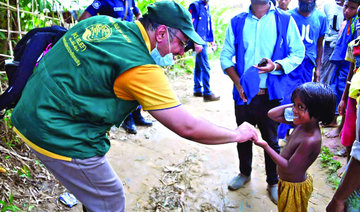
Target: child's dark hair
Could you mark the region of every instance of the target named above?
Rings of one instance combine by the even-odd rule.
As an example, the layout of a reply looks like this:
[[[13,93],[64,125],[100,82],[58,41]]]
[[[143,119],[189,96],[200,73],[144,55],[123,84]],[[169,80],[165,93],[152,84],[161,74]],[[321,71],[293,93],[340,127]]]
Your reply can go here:
[[[306,107],[309,114],[310,118],[313,117],[325,125],[330,124],[333,120],[335,116],[336,102],[336,98],[332,91],[329,87],[319,83],[312,82],[308,82],[301,85],[296,88],[293,92],[291,97],[292,103],[296,97],[299,97]]]
[[[346,1],[353,2],[359,4],[360,4],[360,0],[344,0]]]

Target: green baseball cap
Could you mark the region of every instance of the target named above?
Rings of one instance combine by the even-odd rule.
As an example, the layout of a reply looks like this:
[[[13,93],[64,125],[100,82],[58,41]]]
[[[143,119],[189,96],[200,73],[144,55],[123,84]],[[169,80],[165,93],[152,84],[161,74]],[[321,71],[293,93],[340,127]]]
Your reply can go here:
[[[196,33],[193,27],[191,13],[179,4],[173,1],[160,1],[155,3],[151,4],[147,7],[148,11],[148,16],[151,21],[181,30],[182,32],[194,42],[201,45],[205,44],[204,40]]]

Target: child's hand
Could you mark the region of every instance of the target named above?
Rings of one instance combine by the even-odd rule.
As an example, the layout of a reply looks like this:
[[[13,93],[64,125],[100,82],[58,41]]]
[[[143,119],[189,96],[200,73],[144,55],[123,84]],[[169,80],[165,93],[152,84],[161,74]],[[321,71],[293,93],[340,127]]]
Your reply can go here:
[[[344,116],[345,114],[346,105],[345,100],[341,100],[338,106],[338,109],[339,115]]]
[[[257,141],[254,141],[255,144],[263,148],[267,146],[268,145],[267,142],[259,138]]]

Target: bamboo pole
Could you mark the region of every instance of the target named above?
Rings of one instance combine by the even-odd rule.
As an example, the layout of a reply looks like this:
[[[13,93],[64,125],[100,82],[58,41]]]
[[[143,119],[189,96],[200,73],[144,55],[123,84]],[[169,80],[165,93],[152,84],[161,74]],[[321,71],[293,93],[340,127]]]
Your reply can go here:
[[[10,22],[11,18],[10,9],[8,9],[7,11],[7,15],[8,21],[7,19],[8,27],[8,43],[10,52],[10,56],[13,56],[13,52],[11,38],[11,34],[10,30],[11,32]],[[7,0],[7,5],[10,6],[9,1],[10,0]]]
[[[57,12],[58,10],[57,14],[59,21],[59,25],[65,26],[65,24],[66,24],[64,19],[63,14],[58,4],[57,5]],[[55,1],[56,0],[53,0],[53,6]]]
[[[48,12],[47,13],[46,6],[47,0],[44,1],[44,5],[45,11],[46,11],[44,16],[47,16]],[[44,21],[43,25],[44,23],[43,27],[47,26],[46,25],[46,19],[44,19]]]
[[[11,39],[13,34],[18,34],[21,39],[27,32],[28,30],[22,31],[21,24],[21,13],[30,14],[32,17],[32,22],[33,28],[38,27],[42,25],[41,21],[36,23],[35,18],[36,17],[40,18],[44,18],[44,24],[49,24],[57,22],[61,25],[65,26],[65,22],[60,10],[57,8],[58,13],[55,16],[54,12],[50,13],[47,11],[43,12],[38,10],[39,6],[34,0],[31,1],[31,11],[26,11],[20,7],[20,1],[16,0],[16,6],[10,5],[10,0],[5,1],[0,1],[0,9],[3,9],[7,11],[7,29],[0,29],[0,32],[4,32],[7,33],[8,45],[8,50],[10,55],[4,54],[0,54],[0,57],[13,58],[14,56],[13,47],[13,43]],[[16,22],[18,26],[16,28],[18,29],[12,29],[11,23]],[[17,15],[17,18],[12,18],[12,12],[15,11]],[[49,2],[45,2],[45,7],[47,3],[51,4],[49,0]],[[51,13],[54,17],[50,17]],[[55,0],[53,0],[53,5],[54,3]]]
[[[33,13],[34,11],[34,0],[32,0],[32,6],[31,9]],[[32,18],[33,22],[32,23],[34,29],[35,27],[35,20],[33,15]]]
[[[4,54],[0,54],[0,56],[4,57],[13,58],[13,56],[6,55]]]
[[[17,11],[17,15],[18,29],[19,33],[20,31],[19,35],[20,39],[22,38],[21,29],[20,14],[19,9],[20,11],[19,4],[19,0],[16,0]]]
[[[10,30],[10,33],[21,34],[23,35],[27,33],[26,31],[16,31]],[[4,29],[0,29],[0,32],[9,32],[9,31]]]
[[[41,13],[36,12],[37,10],[34,12],[27,11],[25,10],[19,9],[19,13],[20,12],[28,14],[35,16],[41,17],[39,16],[41,16]],[[17,11],[17,8],[10,5],[7,7],[0,7],[0,8],[5,9],[10,9],[12,11]],[[55,18],[50,16],[44,15],[44,18],[58,20],[56,21],[60,21],[60,18]],[[4,3],[0,2],[0,5],[4,5]],[[37,9],[38,6],[37,3],[36,5],[35,3]]]

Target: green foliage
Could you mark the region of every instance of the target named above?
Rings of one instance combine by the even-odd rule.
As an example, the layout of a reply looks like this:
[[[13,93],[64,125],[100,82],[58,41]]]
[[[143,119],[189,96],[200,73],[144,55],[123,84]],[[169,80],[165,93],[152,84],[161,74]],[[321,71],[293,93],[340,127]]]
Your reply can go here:
[[[148,5],[156,2],[156,0],[140,0],[136,2],[137,6],[143,15],[144,14],[147,12],[147,7]]]
[[[27,165],[23,165],[23,168],[19,169],[17,172],[17,173],[20,177],[24,177],[31,178],[30,169]]]
[[[22,211],[21,210],[21,209],[14,205],[13,204],[13,196],[11,192],[9,199],[9,202],[4,201],[0,200],[0,204],[2,207],[2,208],[1,212],[11,211],[16,212]]]
[[[143,13],[141,14],[145,14],[147,11],[147,7],[148,5],[156,2],[156,0],[138,0],[136,4],[137,4],[137,6],[140,10]],[[186,8],[188,8],[188,5],[193,1],[191,0],[176,0],[174,1],[185,7]]]
[[[7,110],[4,117],[3,118],[2,122],[3,121],[5,125],[5,131],[4,129],[5,136],[1,138],[5,144],[6,146],[11,147],[15,147],[15,146],[20,144],[21,143],[19,139],[16,135],[13,130],[13,125],[11,121],[11,114],[12,110]]]
[[[60,25],[60,22],[58,20],[54,20],[54,18],[58,18],[59,14],[54,10],[54,5],[58,4],[61,5],[59,0],[23,0],[19,2],[18,0],[20,9],[27,12],[20,12],[19,18],[17,11],[10,10],[10,27],[8,24],[8,11],[6,6],[0,5],[0,29],[8,29],[8,26],[13,31],[18,31],[20,27],[21,31],[27,32],[36,27],[42,27],[54,25]],[[10,55],[10,51],[8,45],[8,32],[0,32],[0,53]],[[21,37],[17,33],[12,33],[10,38],[14,47]],[[9,1],[12,8],[16,7],[15,1]],[[7,0],[0,0],[3,3],[7,3]],[[20,25],[18,21],[18,17],[20,21]]]
[[[323,168],[327,168],[328,170],[328,176],[327,180],[331,185],[334,189],[338,187],[340,180],[340,179],[337,175],[337,170],[342,167],[342,164],[338,161],[333,159],[334,155],[330,150],[330,149],[324,146],[321,149],[320,157],[321,165]]]
[[[49,26],[53,24],[55,24],[60,25],[59,21],[46,19],[45,16],[47,16],[57,18],[57,14],[55,14],[53,9],[55,4],[61,2],[57,0],[23,0],[24,1],[19,1],[20,7],[21,8],[26,11],[32,11],[37,12],[41,15],[39,16],[35,16],[31,14],[26,13],[22,13],[21,16],[21,29],[27,31],[31,30],[35,27],[40,27]],[[32,1],[33,1],[36,6],[33,6],[36,8],[32,8]]]

